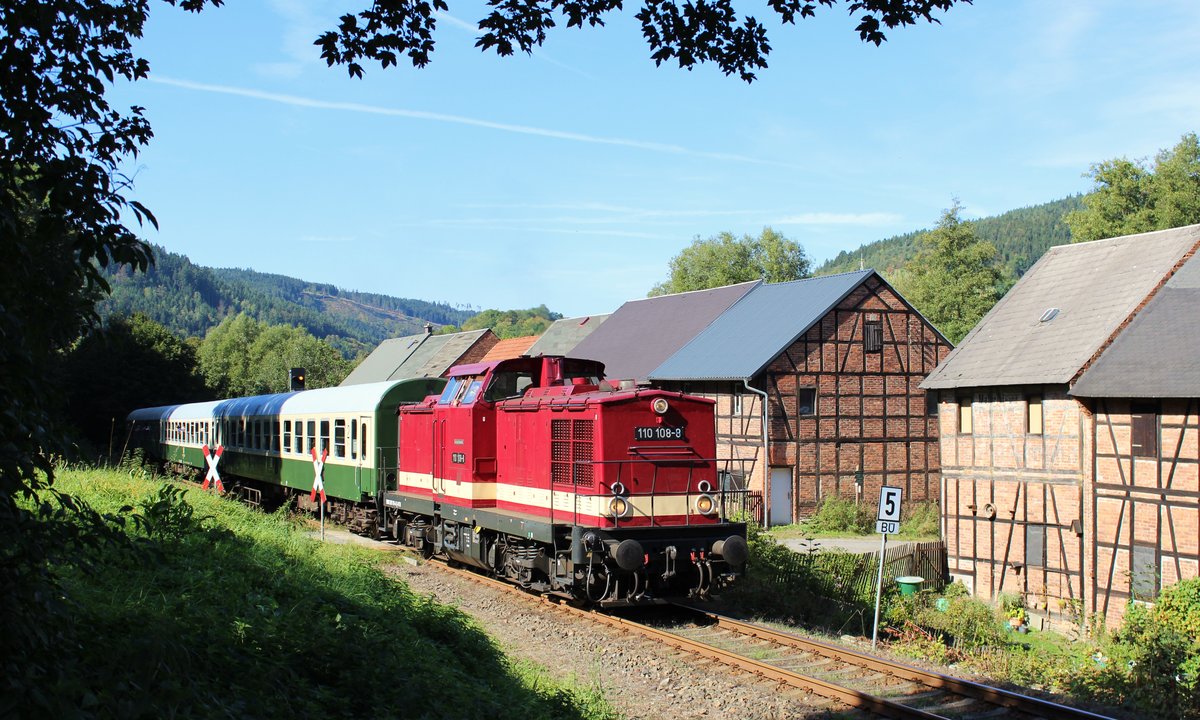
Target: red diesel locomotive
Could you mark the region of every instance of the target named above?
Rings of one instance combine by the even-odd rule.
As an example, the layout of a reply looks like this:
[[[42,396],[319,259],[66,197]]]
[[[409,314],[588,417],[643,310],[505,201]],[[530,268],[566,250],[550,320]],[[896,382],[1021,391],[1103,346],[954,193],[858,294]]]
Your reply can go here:
[[[398,409],[397,465],[382,496],[383,522],[394,537],[428,555],[437,554],[508,579],[524,587],[601,605],[644,603],[668,597],[702,596],[739,575],[748,556],[744,524],[727,520],[735,495],[720,486],[715,451],[714,402],[656,389],[612,388],[602,382],[603,364],[594,361],[557,357],[536,357],[454,367],[442,394]]]

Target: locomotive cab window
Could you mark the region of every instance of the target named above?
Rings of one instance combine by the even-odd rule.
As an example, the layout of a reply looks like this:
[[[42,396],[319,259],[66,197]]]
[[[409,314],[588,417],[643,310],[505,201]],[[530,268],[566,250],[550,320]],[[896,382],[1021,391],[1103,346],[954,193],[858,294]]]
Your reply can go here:
[[[482,386],[482,379],[474,378],[467,384],[466,389],[459,403],[464,405],[471,404],[477,399]]]
[[[438,405],[448,405],[456,398],[461,388],[462,382],[460,378],[454,377],[449,380],[438,400]]]
[[[484,395],[484,400],[490,402],[521,396],[535,381],[531,372],[520,370],[509,370],[495,373],[492,378]]]

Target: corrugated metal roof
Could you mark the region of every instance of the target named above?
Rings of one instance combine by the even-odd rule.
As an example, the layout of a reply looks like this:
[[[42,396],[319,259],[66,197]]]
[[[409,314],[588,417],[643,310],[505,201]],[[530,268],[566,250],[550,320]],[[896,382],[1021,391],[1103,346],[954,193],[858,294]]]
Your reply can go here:
[[[339,385],[346,386],[387,380],[418,346],[428,338],[436,337],[424,332],[418,334],[383,340]]]
[[[780,283],[758,285],[742,297],[695,337],[650,373],[651,380],[740,380],[753,378],[867,278],[875,274],[874,269]]]
[[[566,356],[571,354],[579,343],[593,332],[609,318],[611,314],[604,314],[562,319],[555,321],[524,354],[533,357],[541,355],[551,356],[558,355]]]
[[[970,387],[1068,383],[1165,276],[1200,239],[1200,225],[1051,248],[965,338],[921,386],[930,389]]]
[[[486,362],[510,359],[521,357],[526,354],[530,347],[537,341],[539,336],[534,335],[515,338],[501,339],[481,358],[480,362]]]
[[[761,281],[754,281],[723,287],[629,301],[625,303],[598,328],[580,342],[569,354],[573,357],[603,361],[608,379],[646,380],[649,374]]]
[[[1196,321],[1200,316],[1200,253],[1185,263],[1079,379],[1068,394],[1086,397],[1159,398],[1200,397],[1200,334],[1196,328]]]
[[[461,359],[473,346],[487,335],[495,336],[490,329],[479,330],[432,336],[419,346],[389,375],[387,379],[394,380],[424,377],[440,377],[452,366],[459,363]]]

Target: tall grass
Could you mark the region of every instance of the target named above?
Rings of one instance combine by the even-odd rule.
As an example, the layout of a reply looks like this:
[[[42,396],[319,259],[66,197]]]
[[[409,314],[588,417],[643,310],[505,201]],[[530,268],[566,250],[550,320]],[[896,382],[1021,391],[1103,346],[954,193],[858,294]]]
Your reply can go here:
[[[56,657],[28,659],[27,667],[52,662],[54,671],[22,675],[29,683],[6,677],[0,716],[56,717],[417,718],[615,718],[615,713],[596,690],[553,683],[538,669],[510,661],[466,615],[416,595],[381,572],[378,553],[351,546],[320,543],[307,537],[285,514],[264,515],[231,501],[159,481],[140,472],[66,470],[59,475],[55,487],[83,498],[99,511],[124,517],[128,543],[108,548],[91,563],[58,566],[65,598],[73,607],[71,624],[47,630],[59,634]]]

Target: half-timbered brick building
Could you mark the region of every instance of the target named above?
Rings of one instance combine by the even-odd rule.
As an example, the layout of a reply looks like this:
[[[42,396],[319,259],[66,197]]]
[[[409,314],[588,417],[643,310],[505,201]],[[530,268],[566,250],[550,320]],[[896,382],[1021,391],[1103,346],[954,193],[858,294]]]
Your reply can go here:
[[[1002,592],[1020,593],[1051,620],[1096,613],[1112,623],[1121,617],[1131,599],[1152,599],[1162,584],[1198,575],[1200,558],[1200,450],[1196,447],[1200,425],[1200,335],[1193,326],[1200,315],[1200,225],[1050,249],[922,385],[939,396],[944,534],[951,572],[979,597],[991,598]]]
[[[829,496],[876,498],[881,484],[904,487],[906,503],[936,500],[939,487],[938,437],[934,408],[919,385],[951,348],[949,342],[873,269],[783,283],[757,285],[648,375],[653,384],[715,398],[718,406],[718,453],[743,460],[731,467],[733,484],[764,492],[770,524],[793,523]]]

